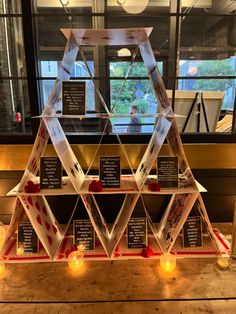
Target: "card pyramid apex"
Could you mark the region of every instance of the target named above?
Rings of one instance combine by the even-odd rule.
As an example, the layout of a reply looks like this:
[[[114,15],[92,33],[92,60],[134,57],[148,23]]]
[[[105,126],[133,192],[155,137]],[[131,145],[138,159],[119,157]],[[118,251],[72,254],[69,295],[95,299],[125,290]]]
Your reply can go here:
[[[61,29],[62,32],[68,40],[73,32],[73,34],[76,40],[79,45],[136,45],[142,41],[149,36],[153,28],[151,27],[145,27],[143,28],[134,28],[112,29],[81,29],[65,28]]]

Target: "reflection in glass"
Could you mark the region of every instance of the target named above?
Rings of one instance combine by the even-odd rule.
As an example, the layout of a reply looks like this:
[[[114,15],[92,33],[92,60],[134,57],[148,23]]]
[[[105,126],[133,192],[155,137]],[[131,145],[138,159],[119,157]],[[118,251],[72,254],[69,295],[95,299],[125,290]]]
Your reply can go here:
[[[24,79],[26,76],[26,69],[23,42],[22,17],[16,17],[2,16],[0,19],[0,52],[0,111],[0,133],[27,133],[31,130],[29,119],[30,113],[28,97],[28,90],[26,81]],[[1,1],[1,8],[5,15],[8,11],[12,13],[17,12],[17,4],[13,1],[8,2],[4,1]]]
[[[236,92],[236,79],[222,78],[224,79],[200,79],[195,78],[191,79],[179,79],[178,82],[178,89],[183,90],[209,91],[223,91],[224,93],[224,97],[222,105],[222,110],[226,110],[231,111],[234,109],[235,96]]]
[[[175,90],[174,111],[175,113],[180,116],[176,118],[178,127],[180,132],[202,133],[211,132],[231,132],[232,128],[234,101],[233,101],[231,110],[225,110],[223,104],[227,102],[228,96],[228,91],[209,91],[207,87],[207,80],[203,80],[206,84],[206,92],[204,89],[200,90]],[[170,102],[172,97],[172,91],[167,91]],[[233,96],[235,98],[235,91]],[[232,96],[231,92],[230,94],[231,98]]]
[[[30,110],[28,98],[28,90],[27,81],[18,79],[19,80],[0,79],[0,92],[1,96],[0,101],[0,133],[31,133],[31,125]],[[12,107],[11,99],[13,95],[14,102]]]
[[[0,14],[21,14],[21,1],[17,0],[1,0],[0,3]]]
[[[196,76],[231,76],[235,75],[236,63],[236,56],[234,56],[227,59],[219,60],[180,60],[179,65],[179,76],[193,77]]]

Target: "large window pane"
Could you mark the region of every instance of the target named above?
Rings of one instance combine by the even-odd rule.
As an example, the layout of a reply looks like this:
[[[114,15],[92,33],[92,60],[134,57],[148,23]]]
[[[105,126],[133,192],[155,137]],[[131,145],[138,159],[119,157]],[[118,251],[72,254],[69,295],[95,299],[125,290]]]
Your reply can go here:
[[[55,0],[49,0],[51,1],[45,0],[36,0],[36,12],[41,14],[44,13],[55,13],[82,14],[86,14],[91,13],[91,11],[93,0],[72,0],[74,1],[68,0],[61,0],[63,1]],[[63,3],[64,7],[62,5]]]
[[[128,77],[147,77],[147,70],[143,62],[135,62],[132,64],[129,62],[124,62],[118,61],[116,62],[110,62],[110,76],[113,77],[125,77],[127,74],[128,72]],[[163,75],[163,62],[157,62],[158,67],[161,74]],[[128,71],[129,69],[129,73]]]
[[[169,30],[170,18],[165,16],[156,16],[154,17],[146,15],[147,16],[133,15],[131,16],[127,14],[118,17],[110,16],[108,14],[107,21],[107,28],[116,28],[145,27],[149,26],[150,27],[154,27],[150,35],[150,39],[152,47],[156,56],[160,57],[164,57],[168,56],[169,44],[168,46],[169,38]],[[121,48],[123,47],[119,47],[119,49]]]
[[[125,1],[109,0],[107,1],[108,9],[108,13],[112,15],[113,14],[124,14],[128,13],[132,14],[135,13],[137,14],[138,12],[144,14],[150,15],[151,14],[159,14],[163,13],[165,14],[169,12],[169,8],[170,0],[163,1],[163,0],[148,1],[146,8],[143,4],[142,6],[142,1],[129,1],[126,3]]]
[[[208,124],[210,132],[231,132],[233,119],[232,116],[235,104],[236,79],[183,79],[178,82],[179,91],[176,91],[175,106],[175,112],[183,116],[182,120],[179,118],[180,126],[180,131],[187,132],[207,132],[206,120]],[[218,128],[221,123],[219,123],[226,115],[227,126]],[[188,123],[184,124],[187,118]],[[198,129],[197,124],[201,125]],[[204,115],[204,110],[206,111],[206,115]],[[203,96],[201,99],[201,93]]]
[[[185,90],[206,91],[220,91],[224,92],[224,96],[221,109],[224,110],[233,110],[234,108],[235,97],[236,83],[236,79],[231,79],[228,78],[224,79],[180,79],[179,82],[178,86],[180,90]]]
[[[1,96],[0,103],[0,133],[31,133],[31,125],[30,110],[28,98],[28,88],[26,80],[14,79],[16,80],[2,79],[0,77],[0,92]]]
[[[178,88],[175,109],[176,110],[186,116],[187,124],[181,123],[180,129],[185,132],[208,132],[205,121],[207,120],[210,132],[232,132],[233,114],[235,103],[235,93],[236,67],[235,46],[236,16],[232,14],[235,9],[235,4],[224,1],[209,1],[202,9],[194,7],[188,12],[187,8],[183,8],[182,12],[189,13],[182,18],[180,42],[180,58],[178,75],[182,77],[178,81]],[[203,110],[205,106],[206,119]],[[189,96],[192,92],[192,101]],[[200,99],[203,94],[203,101]],[[211,15],[217,13],[217,16]],[[205,77],[203,80],[199,77]],[[182,101],[182,110],[180,105]],[[181,101],[181,95],[183,96]]]
[[[218,60],[227,59],[234,55],[235,51],[235,42],[236,20],[236,16],[217,16],[219,17],[204,15],[190,15],[183,18],[181,25],[180,50],[180,59],[183,60],[189,59],[194,60]]]
[[[0,102],[0,133],[26,133],[31,132],[30,111],[28,95],[28,90],[26,78],[25,54],[23,40],[22,21],[22,17],[1,16],[0,20],[0,93],[1,97]],[[11,1],[0,1],[0,11],[4,14],[18,13],[19,7],[17,6],[17,2]]]
[[[193,77],[196,76],[218,76],[216,77],[223,76],[235,76],[236,64],[236,56],[229,57],[231,58],[220,60],[180,60],[179,65],[179,76]]]
[[[0,3],[0,14],[21,14],[21,1],[17,0],[1,0]]]

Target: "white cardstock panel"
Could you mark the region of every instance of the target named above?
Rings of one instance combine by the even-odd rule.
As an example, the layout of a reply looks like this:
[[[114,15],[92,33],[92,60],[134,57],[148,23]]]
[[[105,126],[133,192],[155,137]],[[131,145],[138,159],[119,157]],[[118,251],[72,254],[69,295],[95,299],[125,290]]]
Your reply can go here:
[[[160,73],[158,69],[154,55],[148,38],[146,35],[146,39],[142,41],[139,45],[140,51],[149,76],[153,86],[154,92],[158,100],[158,103],[160,107],[159,111],[163,114],[168,115],[166,114],[173,115],[173,111],[169,102],[165,87]],[[179,167],[183,174],[185,178],[185,180],[181,182],[182,186],[190,187],[191,186],[197,189],[197,187],[186,157],[183,147],[182,143],[175,118],[173,118],[173,122],[169,131],[167,138],[169,144],[172,150],[173,155],[177,156],[179,161]]]
[[[198,192],[194,193],[190,193],[180,194],[173,195],[160,223],[157,234],[158,240],[164,252],[169,252],[174,244],[177,237],[182,228],[184,223],[188,216],[198,196]]]
[[[96,201],[93,195],[89,194],[82,194],[81,197],[93,226],[98,237],[107,255],[109,256],[108,245],[109,232],[108,227],[104,218],[100,211]]]
[[[164,141],[167,135],[170,128],[171,124],[166,118],[162,117],[158,120],[158,121],[150,141],[143,157],[137,169],[135,174],[135,178],[137,185],[140,189],[142,188],[156,159]]]
[[[63,166],[73,185],[77,192],[79,192],[82,185],[84,181],[85,177],[84,173],[73,152],[69,143],[57,118],[44,118],[45,123],[48,129],[49,134],[57,154],[60,159]]]
[[[53,214],[44,196],[22,195],[19,196],[19,197],[27,215],[33,227],[38,236],[38,237],[51,259],[53,259],[55,253],[62,239],[62,235],[61,228]]]
[[[86,208],[91,221],[97,234],[108,256],[111,257],[125,230],[139,196],[138,194],[134,195],[135,194],[127,194],[125,198],[122,206],[117,216],[115,221],[112,226],[111,231],[109,231],[109,227],[104,218],[99,208],[93,195],[89,194],[81,195],[83,201]]]
[[[204,204],[201,194],[199,192],[198,196],[197,201],[196,199],[195,205],[200,215],[210,237],[213,239],[217,249],[218,249],[219,252],[221,250],[218,244],[218,239],[217,239],[212,227],[208,216],[207,211]]]
[[[133,212],[135,206],[139,197],[139,194],[126,194],[124,201],[118,215],[117,216],[110,233],[110,239],[108,247],[109,255],[109,257],[113,255],[114,251],[120,240],[123,234],[124,233],[130,218]]]
[[[25,211],[19,199],[20,198],[16,198],[15,208],[14,209],[13,214],[11,218],[10,224],[7,231],[5,239],[1,248],[1,253],[0,255],[5,256],[7,250],[11,244],[11,240],[15,239],[16,238],[16,234],[18,223],[22,221],[25,215]]]
[[[26,183],[27,185],[27,181],[31,180],[33,181],[38,172],[39,168],[39,160],[40,156],[44,153],[48,140],[49,136],[48,132],[43,120],[41,120],[40,123],[39,129],[31,153],[26,169],[19,185],[18,191],[23,193]]]
[[[59,105],[61,102],[62,80],[69,80],[71,75],[71,71],[73,66],[79,49],[74,38],[74,37],[70,31],[70,34],[65,50],[62,62],[59,69],[58,75],[51,93],[48,99],[47,103],[43,112],[42,116],[53,116],[55,115]]]

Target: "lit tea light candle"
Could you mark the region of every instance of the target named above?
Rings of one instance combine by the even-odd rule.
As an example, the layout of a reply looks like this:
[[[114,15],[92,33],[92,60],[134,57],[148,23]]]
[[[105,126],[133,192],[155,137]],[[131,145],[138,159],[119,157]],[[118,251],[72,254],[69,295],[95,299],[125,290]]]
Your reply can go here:
[[[84,264],[83,253],[80,251],[74,251],[70,253],[68,257],[68,264],[71,270],[76,272],[81,270]]]
[[[175,255],[174,255],[170,253],[166,252],[167,253],[163,253],[160,258],[160,265],[163,271],[166,272],[170,273],[171,272],[175,269],[176,265],[176,259]]]
[[[0,248],[1,248],[5,239],[6,233],[6,228],[3,223],[0,222]]]
[[[1,276],[4,272],[5,268],[5,262],[3,258],[1,256],[0,258],[0,274]]]
[[[85,250],[85,246],[83,244],[79,244],[77,247],[77,250],[81,252],[84,252]]]
[[[230,259],[226,257],[221,257],[217,259],[217,265],[220,267],[218,268],[225,269],[229,268],[230,264]]]
[[[24,247],[23,246],[19,246],[17,249],[17,255],[23,255],[24,253]]]

